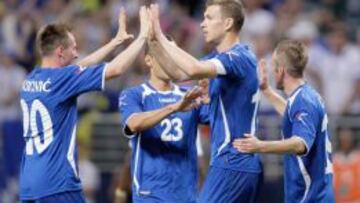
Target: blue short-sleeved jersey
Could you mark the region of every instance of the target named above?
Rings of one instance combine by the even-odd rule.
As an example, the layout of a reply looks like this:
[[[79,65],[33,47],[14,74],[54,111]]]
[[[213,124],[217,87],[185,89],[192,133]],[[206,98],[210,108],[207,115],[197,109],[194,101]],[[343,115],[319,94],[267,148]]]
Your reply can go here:
[[[149,129],[143,131],[137,135],[127,135],[131,138],[132,150],[133,148],[132,159],[133,195],[134,202],[146,202],[146,200],[156,200],[160,202],[195,202],[197,189],[197,153],[196,145],[197,127],[199,123],[208,123],[208,107],[205,105],[188,112],[177,112],[170,115],[158,124]],[[173,90],[164,92],[155,90],[148,82],[144,84],[124,90],[121,94],[119,100],[119,106],[121,117],[121,124],[125,129],[128,119],[132,116],[137,113],[156,110],[179,101],[185,92],[177,86],[173,84]]]
[[[220,72],[216,78],[210,80],[209,90],[210,98],[210,103],[209,114],[211,133],[211,165],[215,166],[239,171],[261,173],[261,168],[260,161],[257,154],[251,154],[239,153],[236,149],[232,147],[232,141],[237,138],[243,138],[245,133],[255,134],[257,110],[259,102],[259,84],[257,76],[257,67],[255,54],[246,45],[240,44],[236,44],[230,50],[221,53],[213,52],[206,56],[203,60],[212,61]]]
[[[24,136],[26,144],[22,160],[20,176],[20,199],[25,200],[38,199],[43,197],[62,192],[68,191],[81,190],[81,184],[78,176],[77,161],[77,152],[75,144],[77,115],[76,99],[79,94],[90,91],[100,90],[104,87],[105,71],[105,63],[84,68],[74,65],[61,68],[36,68],[28,75],[23,83],[21,91],[21,106],[23,113],[23,118]]]
[[[328,120],[323,101],[316,91],[306,83],[297,89],[289,98],[283,120],[283,135],[285,139],[294,136],[301,138],[305,144],[307,149],[306,154],[302,156],[292,155],[285,155],[284,159],[285,169],[285,202],[334,202],[334,198],[332,186],[332,177],[331,144],[327,126]]]

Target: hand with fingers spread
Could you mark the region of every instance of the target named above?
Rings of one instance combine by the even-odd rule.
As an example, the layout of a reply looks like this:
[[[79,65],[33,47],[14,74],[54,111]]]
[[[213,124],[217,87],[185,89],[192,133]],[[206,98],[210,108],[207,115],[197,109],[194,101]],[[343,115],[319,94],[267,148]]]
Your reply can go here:
[[[233,144],[233,147],[236,148],[239,152],[246,153],[253,153],[260,152],[262,148],[262,141],[253,135],[249,134],[244,134],[245,138],[243,138],[235,139],[232,144]]]
[[[134,38],[135,37],[131,34],[128,34],[126,28],[127,28],[126,23],[127,19],[125,10],[122,6],[121,8],[118,21],[118,30],[116,35],[113,40],[113,42],[117,45],[121,44],[123,42]]]
[[[187,92],[182,99],[182,100],[174,104],[173,104],[176,111],[188,111],[199,106],[201,103],[199,99],[201,97],[202,93],[202,88],[198,86],[196,86]]]
[[[149,14],[149,12],[145,6],[141,6],[140,10],[139,11],[140,24],[140,28],[139,37],[142,38],[147,38],[149,34],[151,27],[151,20]]]
[[[268,89],[269,87],[268,74],[266,61],[265,59],[261,59],[258,64],[259,70],[259,80],[260,84],[259,85],[261,90],[263,91]]]

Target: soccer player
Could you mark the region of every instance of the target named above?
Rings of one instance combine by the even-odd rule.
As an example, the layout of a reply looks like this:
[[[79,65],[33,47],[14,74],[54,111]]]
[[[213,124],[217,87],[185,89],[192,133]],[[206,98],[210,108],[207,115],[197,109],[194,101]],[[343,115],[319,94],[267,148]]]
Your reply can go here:
[[[77,55],[75,38],[68,27],[62,24],[52,24],[44,26],[37,34],[37,45],[41,55],[41,66],[34,69],[26,78],[21,89],[21,104],[23,115],[24,138],[27,144],[23,155],[20,176],[20,199],[26,203],[61,202],[73,203],[85,202],[78,173],[77,160],[77,151],[75,142],[77,115],[76,101],[78,96],[83,93],[103,89],[105,80],[121,75],[129,67],[143,47],[150,27],[149,17],[146,8],[142,7],[139,12],[140,20],[140,32],[138,38],[131,43],[126,49],[107,64],[98,64],[104,57],[125,40],[132,37],[126,33],[124,10],[120,13],[119,21],[121,25],[115,38],[104,46],[76,64],[72,64]]]
[[[198,201],[202,203],[220,202],[235,203],[243,202],[248,203],[257,201],[257,193],[262,171],[258,155],[251,153],[239,153],[231,144],[234,139],[243,137],[245,133],[254,134],[256,126],[256,119],[259,96],[256,68],[256,57],[248,46],[239,42],[239,32],[243,24],[244,18],[243,6],[239,0],[208,0],[204,16],[204,20],[201,25],[206,43],[214,44],[215,49],[201,61],[196,59],[168,41],[162,32],[159,23],[159,10],[157,5],[151,5],[154,37],[153,41],[158,43],[158,59],[161,64],[176,64],[172,66],[162,66],[167,74],[181,80],[210,78],[209,92],[210,98],[209,114],[211,134],[211,165]]]
[[[330,203],[334,201],[332,178],[331,144],[327,126],[328,120],[324,104],[320,96],[310,85],[305,82],[304,73],[308,58],[304,45],[299,42],[286,40],[279,43],[274,52],[272,60],[273,66],[273,73],[275,77],[277,88],[284,91],[288,98],[287,102],[269,86],[267,81],[266,66],[265,61],[260,61],[261,77],[261,88],[263,93],[270,101],[283,118],[282,134],[284,139],[280,141],[263,141],[259,140],[253,135],[245,134],[245,138],[235,140],[233,144],[240,152],[251,153],[261,152],[262,153],[271,153],[284,154],[285,187],[285,202],[309,202]]]
[[[196,87],[185,93],[184,89],[171,82],[171,79],[162,69],[151,53],[147,52],[145,59],[145,63],[150,69],[150,77],[149,81],[137,86],[129,88],[123,91],[119,98],[119,107],[121,118],[121,123],[124,128],[124,134],[131,138],[132,150],[132,156],[131,171],[133,184],[132,189],[133,201],[141,203],[152,202],[191,203],[196,201],[198,172],[197,167],[197,149],[196,144],[198,124],[208,122],[208,106],[205,105],[192,109],[193,105],[197,103],[198,98],[202,93],[201,88]]]

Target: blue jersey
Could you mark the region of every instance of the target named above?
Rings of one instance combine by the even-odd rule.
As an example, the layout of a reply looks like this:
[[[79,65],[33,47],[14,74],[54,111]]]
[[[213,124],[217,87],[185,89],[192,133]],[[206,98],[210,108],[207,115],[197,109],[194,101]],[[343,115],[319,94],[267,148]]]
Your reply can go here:
[[[289,97],[283,120],[283,135],[285,139],[296,136],[302,139],[306,146],[306,154],[302,156],[292,155],[285,155],[284,159],[285,169],[285,202],[334,202],[333,196],[332,181],[331,143],[327,127],[328,119],[323,102],[318,93],[307,84],[303,84]]]
[[[149,129],[143,131],[137,135],[130,135],[133,152],[132,157],[133,197],[134,201],[141,202],[148,200],[156,200],[160,202],[195,202],[197,189],[197,156],[196,145],[197,127],[199,123],[208,123],[207,109],[206,105],[191,111],[173,113],[156,125]],[[121,117],[121,124],[125,129],[128,120],[131,116],[137,113],[156,110],[177,102],[181,99],[184,93],[178,86],[174,85],[171,91],[162,92],[154,89],[148,82],[141,85],[124,90],[120,96],[119,101],[119,105]]]
[[[75,65],[71,65],[63,68],[36,68],[28,75],[23,83],[21,94],[21,105],[23,113],[23,118],[24,136],[26,144],[22,160],[20,176],[20,198],[24,200],[37,199],[57,193],[68,191],[80,190],[81,186],[78,174],[77,163],[77,152],[75,144],[76,138],[77,106],[76,107],[77,96],[85,92],[102,89],[104,84],[104,65],[91,66],[86,68],[81,68]]]
[[[204,58],[211,61],[216,65],[218,72],[218,76],[210,81],[209,87],[210,101],[209,115],[211,132],[211,165],[224,168],[246,172],[253,172],[258,173],[262,171],[258,154],[247,154],[238,152],[232,145],[232,141],[237,138],[243,138],[245,133],[255,134],[257,110],[259,102],[259,87],[257,75],[257,67],[255,54],[245,45],[237,44],[227,51],[222,53],[213,52]]]

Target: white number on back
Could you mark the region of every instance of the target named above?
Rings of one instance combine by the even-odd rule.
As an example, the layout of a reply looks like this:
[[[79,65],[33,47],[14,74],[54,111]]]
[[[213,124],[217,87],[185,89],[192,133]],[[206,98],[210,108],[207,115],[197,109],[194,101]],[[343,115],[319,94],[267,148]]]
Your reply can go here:
[[[251,130],[250,134],[255,135],[256,125],[256,117],[259,105],[260,99],[260,92],[258,89],[257,92],[253,95],[252,99],[252,103],[256,104],[255,105],[255,108],[253,114],[251,124]]]
[[[39,100],[34,100],[31,105],[30,111],[25,101],[21,99],[21,106],[23,113],[23,122],[24,136],[26,139],[26,155],[32,155],[34,151],[34,147],[40,155],[50,144],[53,140],[53,131],[52,126],[53,126],[51,118],[49,113],[47,109],[43,103]],[[39,134],[39,130],[37,125],[37,121],[36,117],[37,113],[39,113],[43,129],[44,138],[42,143]],[[29,128],[31,132],[30,136],[28,136]]]
[[[333,166],[329,156],[332,152],[332,145],[330,141],[328,133],[327,134],[328,118],[326,114],[325,115],[322,122],[322,132],[324,132],[326,137],[325,140],[326,149],[325,153],[326,159],[327,160],[325,172],[326,174],[333,173]]]

